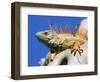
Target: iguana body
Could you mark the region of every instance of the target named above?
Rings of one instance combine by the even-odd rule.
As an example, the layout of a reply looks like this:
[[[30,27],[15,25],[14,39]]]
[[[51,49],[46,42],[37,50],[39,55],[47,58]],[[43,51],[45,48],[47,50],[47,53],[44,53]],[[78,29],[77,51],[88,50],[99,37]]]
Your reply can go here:
[[[75,55],[77,51],[78,51],[81,56],[82,50],[81,48],[80,50],[80,45],[84,44],[87,40],[87,38],[86,33],[82,33],[82,32],[79,27],[76,32],[73,34],[67,31],[63,31],[61,27],[60,31],[59,32],[56,28],[52,29],[54,28],[50,25],[50,30],[42,31],[43,32],[38,32],[36,35],[39,40],[40,41],[50,48],[51,49],[51,53],[50,57],[53,61],[55,55],[63,51],[64,50],[71,48],[69,49],[71,49],[71,53],[75,52],[74,53],[74,55]]]

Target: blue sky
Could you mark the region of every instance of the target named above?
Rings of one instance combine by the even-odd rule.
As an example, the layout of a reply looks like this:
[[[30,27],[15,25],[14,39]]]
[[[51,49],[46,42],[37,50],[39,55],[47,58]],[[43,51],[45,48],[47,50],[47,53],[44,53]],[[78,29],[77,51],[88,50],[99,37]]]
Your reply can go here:
[[[61,16],[44,16],[40,15],[42,16],[34,15],[28,15],[28,66],[39,66],[39,65],[38,63],[41,58],[46,56],[49,50],[45,45],[38,41],[35,35],[37,32],[47,30],[49,29],[49,23],[53,25],[57,25],[58,29],[61,25],[64,29],[66,25],[69,25],[72,32],[75,32],[76,30],[76,28],[75,28],[77,24],[81,24],[79,23],[86,17],[71,17],[67,16],[69,17],[65,16],[67,17]]]

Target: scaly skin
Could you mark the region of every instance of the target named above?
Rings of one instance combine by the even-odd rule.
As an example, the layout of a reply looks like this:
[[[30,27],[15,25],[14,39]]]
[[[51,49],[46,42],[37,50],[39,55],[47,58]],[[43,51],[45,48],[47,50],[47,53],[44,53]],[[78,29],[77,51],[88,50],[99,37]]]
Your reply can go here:
[[[80,45],[84,44],[87,40],[88,39],[82,36],[87,36],[85,34],[83,35],[78,35],[79,33],[77,32],[80,32],[78,29],[74,35],[72,33],[64,32],[63,32],[61,28],[61,32],[58,32],[58,31],[54,29],[49,29],[51,30],[48,30],[36,33],[36,35],[39,40],[39,41],[43,43],[51,49],[51,51],[50,60],[53,61],[53,60],[56,55],[57,54],[63,51],[63,50],[70,49],[71,49],[71,55],[73,52],[75,57],[77,51],[81,56],[81,54],[83,51],[80,47]]]
[[[82,51],[83,52],[81,48],[80,50],[80,45],[84,44],[86,41],[86,39],[81,38],[77,36],[73,36],[68,34],[58,34],[58,36],[53,38],[53,39],[48,42],[54,44],[52,45],[59,47],[57,46],[61,47],[60,51],[62,51],[66,49],[70,49],[69,48],[71,49],[71,53],[75,52],[74,53],[74,55],[75,55],[77,51],[78,51],[81,56]]]

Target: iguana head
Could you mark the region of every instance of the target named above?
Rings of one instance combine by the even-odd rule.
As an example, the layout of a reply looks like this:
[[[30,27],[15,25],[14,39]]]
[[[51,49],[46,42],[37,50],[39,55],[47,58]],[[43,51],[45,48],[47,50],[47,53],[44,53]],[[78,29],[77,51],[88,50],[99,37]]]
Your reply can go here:
[[[52,38],[53,40],[54,35],[55,37],[55,32],[53,32],[49,30],[44,30],[46,31],[37,32],[36,35],[37,39],[43,43],[48,46],[50,46],[50,44],[48,43]]]

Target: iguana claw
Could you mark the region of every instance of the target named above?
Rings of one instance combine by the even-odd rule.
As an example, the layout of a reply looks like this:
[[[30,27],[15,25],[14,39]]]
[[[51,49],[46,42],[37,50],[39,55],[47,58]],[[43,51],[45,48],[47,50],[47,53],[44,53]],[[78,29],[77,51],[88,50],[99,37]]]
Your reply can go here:
[[[74,57],[76,54],[77,51],[81,57],[81,53],[83,53],[83,49],[80,49],[80,43],[78,41],[73,44],[73,48],[71,50],[71,55],[74,51]]]

